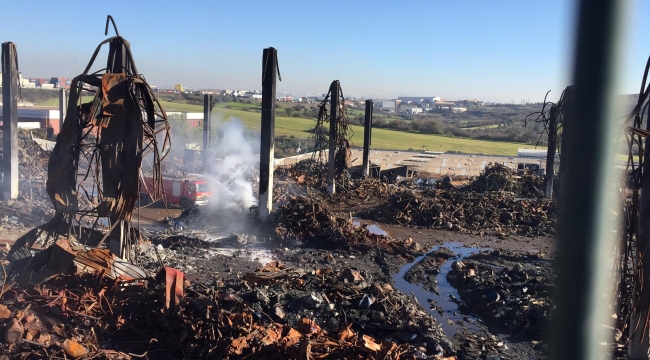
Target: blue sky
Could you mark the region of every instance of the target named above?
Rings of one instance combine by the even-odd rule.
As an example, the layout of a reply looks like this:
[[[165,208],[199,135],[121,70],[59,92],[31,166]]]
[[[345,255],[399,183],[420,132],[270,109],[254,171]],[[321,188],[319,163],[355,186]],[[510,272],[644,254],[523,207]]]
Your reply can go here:
[[[83,70],[98,43],[106,38],[103,33],[107,13],[114,17],[121,35],[130,41],[137,66],[152,85],[172,87],[175,82],[194,88],[260,88],[262,49],[271,46],[277,49],[283,81],[278,84],[278,92],[286,91],[317,94],[326,92],[332,80],[339,79],[346,95],[377,97],[394,97],[399,95],[438,96],[450,100],[468,98],[499,102],[541,101],[547,90],[558,96],[570,81],[576,6],[573,1],[546,0],[540,1],[515,0],[511,1],[410,1],[283,1],[245,1],[113,1],[109,2],[12,0],[11,11],[0,11],[0,33],[3,41],[14,41],[18,48],[19,66],[26,77],[71,77]],[[650,14],[650,1],[637,1],[631,11],[621,84],[624,92],[637,92],[646,60],[650,52],[650,28],[641,18]]]

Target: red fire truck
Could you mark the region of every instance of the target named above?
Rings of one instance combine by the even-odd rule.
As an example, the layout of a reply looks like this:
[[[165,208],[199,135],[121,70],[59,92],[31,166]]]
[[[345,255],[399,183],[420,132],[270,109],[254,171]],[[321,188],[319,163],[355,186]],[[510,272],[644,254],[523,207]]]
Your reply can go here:
[[[212,193],[209,189],[209,185],[207,180],[199,175],[195,174],[187,174],[177,177],[164,177],[162,182],[163,188],[156,194],[152,194],[153,200],[149,195],[151,191],[153,182],[152,178],[145,178],[140,181],[141,206],[160,199],[164,196],[168,204],[180,205],[184,209],[188,208],[194,205],[206,205]]]

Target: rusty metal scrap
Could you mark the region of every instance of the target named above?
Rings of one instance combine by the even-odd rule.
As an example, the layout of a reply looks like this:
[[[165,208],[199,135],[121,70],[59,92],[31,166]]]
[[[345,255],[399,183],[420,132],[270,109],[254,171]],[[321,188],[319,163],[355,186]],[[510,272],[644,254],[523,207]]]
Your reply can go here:
[[[164,277],[165,281],[165,303],[164,310],[166,315],[172,314],[179,305],[184,296],[184,284],[185,274],[177,269],[166,267],[160,271],[159,277]]]
[[[284,273],[292,276],[279,277],[262,287],[253,281],[241,280],[242,286],[240,292],[248,301],[226,289],[187,282],[174,271],[163,271],[165,288],[141,289],[136,292],[122,291],[110,282],[91,282],[97,275],[83,274],[69,275],[50,280],[46,285],[35,286],[28,291],[10,289],[6,310],[1,312],[0,325],[11,331],[5,340],[0,342],[0,349],[14,358],[35,352],[37,356],[45,355],[46,348],[50,357],[77,356],[112,359],[157,358],[158,354],[190,359],[261,359],[278,358],[297,359],[344,358],[367,359],[409,359],[426,347],[433,348],[444,341],[441,332],[424,312],[418,311],[412,297],[386,288],[386,284],[365,279],[357,270],[324,268],[313,271],[298,268],[292,269],[279,262],[272,262],[255,270],[253,274]],[[316,318],[308,318],[295,312],[289,321],[271,310],[278,307],[289,309],[288,299],[297,307],[305,306],[320,315]],[[174,308],[173,314],[162,312],[161,289],[172,296],[166,298]],[[286,293],[287,286],[303,294],[312,294],[306,302],[296,293],[289,293],[285,296],[265,296],[264,292],[276,294]],[[367,308],[358,308],[356,304],[367,295],[377,299]],[[190,288],[182,297],[173,298],[179,283]],[[248,284],[256,287],[256,301],[245,294]],[[322,321],[336,312],[342,313],[337,321]],[[115,339],[122,339],[107,350],[105,346]],[[322,305],[314,303],[315,296]]]
[[[116,36],[101,43],[83,74],[73,78],[67,114],[49,163],[47,189],[57,212],[67,213],[80,211],[77,198],[81,194],[93,198],[89,193],[96,192],[98,206],[94,209],[99,216],[110,217],[112,221],[123,220],[129,221],[139,193],[138,181],[142,158],[148,152],[156,154],[153,168],[154,178],[159,178],[160,162],[170,147],[169,127],[164,110],[160,106],[146,81],[137,72],[130,52],[129,43],[120,36]],[[125,50],[126,63],[107,68],[104,74],[87,74],[100,48],[110,42],[110,51]],[[92,102],[81,104],[81,91],[96,92]],[[163,133],[162,148],[159,148],[157,135]],[[90,188],[84,182],[89,176],[92,181]],[[159,182],[152,184],[154,191],[161,186]],[[84,176],[79,182],[78,173]],[[124,71],[117,73],[110,72],[116,70]]]
[[[69,239],[88,246],[98,247],[108,238],[119,240],[123,257],[131,261],[131,249],[139,238],[139,233],[131,226],[131,216],[139,196],[139,178],[143,175],[142,160],[147,156],[152,165],[146,175],[155,181],[148,183],[150,193],[160,193],[162,188],[161,163],[170,148],[170,128],[165,112],[144,78],[137,70],[128,42],[118,34],[99,44],[84,71],[72,80],[66,116],[48,162],[46,190],[55,208],[55,215],[48,223],[39,227],[39,234],[46,233],[46,239],[35,237],[33,233],[20,238],[12,248],[10,257],[24,247],[31,249],[37,242],[43,249],[61,239]],[[102,47],[108,44],[107,67],[95,72],[90,72]],[[140,272],[121,263],[116,263],[120,270],[113,270],[113,276],[138,277]],[[85,103],[81,95],[94,94],[91,101]],[[98,231],[107,229],[107,233],[97,236]]]

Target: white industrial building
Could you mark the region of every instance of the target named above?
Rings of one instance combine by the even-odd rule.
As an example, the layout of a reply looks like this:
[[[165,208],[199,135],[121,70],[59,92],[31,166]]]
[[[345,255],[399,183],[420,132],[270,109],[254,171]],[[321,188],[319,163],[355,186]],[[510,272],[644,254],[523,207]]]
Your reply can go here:
[[[55,135],[60,131],[61,122],[58,109],[50,108],[39,108],[31,106],[33,107],[18,107],[17,112],[18,128],[37,129],[41,128],[44,129],[49,127],[53,129]],[[0,107],[0,122],[3,116],[2,107]]]
[[[195,127],[199,127],[203,125],[203,120],[204,114],[196,112],[166,112],[168,119],[175,119],[180,120],[185,119],[190,126]]]
[[[519,148],[518,151],[518,157],[527,158],[546,158],[547,154],[547,150],[545,149],[527,149]]]
[[[435,102],[440,101],[441,101],[441,97],[398,97],[398,101],[404,104],[411,104],[419,106],[429,107],[433,107]]]
[[[409,115],[414,115],[422,113],[423,110],[421,108],[413,107],[411,108],[407,108],[405,109],[405,113]]]
[[[373,106],[374,108],[384,112],[395,112],[396,108],[396,102],[393,100],[376,100],[378,101],[373,101]]]

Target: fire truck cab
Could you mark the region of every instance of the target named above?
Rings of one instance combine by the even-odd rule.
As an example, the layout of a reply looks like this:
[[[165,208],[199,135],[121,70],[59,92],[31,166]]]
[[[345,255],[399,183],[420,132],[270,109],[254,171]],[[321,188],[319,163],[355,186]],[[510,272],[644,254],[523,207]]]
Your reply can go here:
[[[178,205],[184,209],[188,208],[194,205],[202,206],[207,204],[209,199],[212,194],[209,188],[208,181],[204,178],[194,174],[189,174],[171,178],[167,177],[162,179],[162,189],[156,194],[151,194],[153,198],[146,199],[150,201],[156,201],[164,196],[168,204],[173,204]],[[140,192],[145,198],[149,197],[152,188],[153,180],[150,178],[145,178],[140,183]]]

